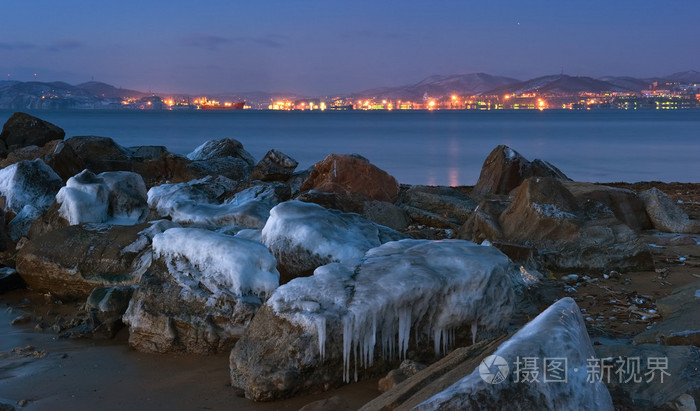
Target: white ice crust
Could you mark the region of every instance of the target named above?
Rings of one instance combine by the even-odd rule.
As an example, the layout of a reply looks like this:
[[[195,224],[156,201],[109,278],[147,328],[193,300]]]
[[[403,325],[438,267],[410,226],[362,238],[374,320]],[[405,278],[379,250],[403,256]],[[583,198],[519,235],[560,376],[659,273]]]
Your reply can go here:
[[[367,250],[378,246],[382,243],[381,236],[381,230],[388,229],[368,221],[357,214],[343,213],[328,209],[316,204],[297,201],[288,201],[275,206],[270,212],[270,217],[262,231],[262,239],[264,244],[273,250],[291,250],[299,248],[322,257],[329,257],[330,261],[351,264],[358,263]]]
[[[20,213],[27,204],[43,212],[50,207],[54,200],[56,192],[51,190],[52,185],[56,191],[62,184],[61,178],[47,165],[40,158],[32,161],[22,161],[0,169],[0,195],[5,196],[5,210],[11,210],[15,213]]]
[[[56,200],[60,205],[59,214],[68,221],[70,225],[85,223],[103,223],[121,225],[132,225],[144,222],[148,214],[146,199],[146,189],[142,177],[136,173],[123,171],[115,172],[106,172],[96,175],[88,170],[84,171],[68,179],[66,186],[62,187],[56,195]]]
[[[502,328],[508,323],[515,302],[509,274],[515,269],[509,259],[495,247],[483,247],[464,240],[429,241],[425,240],[402,240],[388,243],[368,251],[358,266],[336,263],[317,268],[313,276],[297,278],[280,287],[267,302],[279,316],[303,327],[312,334],[317,334],[321,358],[325,357],[326,324],[342,324],[345,372],[345,381],[349,380],[350,356],[354,355],[355,365],[372,366],[376,345],[380,342],[382,357],[405,357],[411,334],[425,336],[424,341],[432,340],[436,353],[444,352],[451,342],[454,328],[468,324],[492,330]]]
[[[170,274],[184,290],[193,290],[203,287],[211,293],[210,302],[215,302],[222,293],[235,297],[251,295],[263,298],[272,294],[279,284],[279,274],[276,268],[276,260],[264,246],[259,243],[222,234],[199,228],[171,228],[153,238],[153,246],[154,258],[161,258],[166,262]]]
[[[462,409],[470,409],[475,403],[488,404],[490,408],[528,409],[534,398],[538,409],[568,409],[613,410],[610,393],[601,381],[588,381],[588,360],[595,357],[580,310],[573,299],[567,297],[557,301],[500,346],[494,354],[503,358],[510,367],[510,372],[505,381],[497,384],[489,384],[482,379],[478,368],[442,392],[437,394],[415,408],[419,410]],[[536,381],[516,382],[513,371],[518,358],[522,361],[526,357],[539,359],[539,376]],[[566,358],[566,382],[544,382],[543,358]]]
[[[208,185],[221,185],[220,181],[213,179],[202,179],[187,183],[173,184],[164,184],[150,189],[148,193],[148,203],[150,207],[155,209],[163,217],[168,216],[180,224],[194,224],[219,227],[235,225],[244,228],[260,229],[265,225],[271,208],[279,201],[272,187],[263,185],[251,187],[240,192],[229,200],[219,203],[209,190],[199,190],[197,186]],[[219,186],[213,188],[215,194],[220,192]]]

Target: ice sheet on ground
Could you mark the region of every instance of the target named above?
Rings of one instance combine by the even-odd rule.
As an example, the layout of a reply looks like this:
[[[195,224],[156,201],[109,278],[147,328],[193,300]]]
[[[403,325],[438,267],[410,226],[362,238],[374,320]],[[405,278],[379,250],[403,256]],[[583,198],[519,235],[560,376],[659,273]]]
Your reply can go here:
[[[107,172],[96,175],[88,170],[84,171],[68,179],[66,186],[62,187],[56,196],[56,200],[60,205],[59,214],[68,221],[70,225],[85,223],[103,223],[121,225],[131,225],[144,222],[148,214],[145,185],[141,176],[132,172]]]
[[[155,208],[161,217],[170,216],[172,220],[182,224],[197,224],[211,226],[235,226],[245,228],[262,228],[267,220],[271,208],[279,202],[272,186],[266,185],[254,186],[237,193],[232,199],[220,203],[218,198],[226,192],[226,180],[208,178],[187,183],[173,184],[166,184],[151,188],[148,193],[148,203],[151,208]]]
[[[432,340],[436,353],[444,352],[451,341],[455,327],[478,323],[478,328],[492,330],[504,328],[514,308],[514,296],[511,277],[516,269],[507,257],[494,247],[483,247],[464,240],[402,240],[388,243],[368,251],[358,266],[334,263],[319,267],[312,276],[296,278],[278,289],[267,302],[277,314],[317,335],[321,357],[325,356],[326,324],[343,323],[345,379],[349,381],[350,355],[354,351],[355,363],[365,366],[372,365],[375,352],[381,352],[384,357],[404,357],[411,335],[427,336],[426,342]]]
[[[501,357],[509,367],[504,381],[493,384],[485,381],[499,372],[506,373],[503,366],[498,366],[497,362],[485,363],[451,386],[417,406],[417,410],[460,409],[470,409],[488,404],[489,409],[570,409],[613,410],[610,393],[602,382],[591,378],[589,360],[595,357],[579,308],[572,298],[566,297],[553,304],[499,347],[493,355]],[[557,364],[562,367],[557,371],[554,367],[546,367],[543,359],[550,359],[550,365]],[[533,364],[525,365],[528,358],[535,359]],[[531,371],[537,367],[537,374],[524,372]],[[566,363],[552,361],[565,359]],[[546,375],[550,382],[543,381]],[[516,366],[522,371],[516,373]],[[561,382],[561,378],[566,378],[566,382]]]
[[[210,301],[215,301],[222,292],[233,296],[253,295],[263,298],[272,294],[279,284],[279,274],[276,268],[276,260],[262,244],[197,228],[171,228],[153,238],[154,258],[161,258],[166,262],[170,275],[186,291],[195,292],[203,287],[212,295]]]
[[[354,264],[360,261],[366,251],[388,241],[406,237],[386,227],[370,222],[360,215],[351,213],[345,213],[335,210],[329,210],[317,204],[294,201],[288,201],[275,206],[270,212],[270,216],[262,231],[263,243],[272,250],[292,250],[296,248],[307,250],[311,253],[326,258],[330,261]]]

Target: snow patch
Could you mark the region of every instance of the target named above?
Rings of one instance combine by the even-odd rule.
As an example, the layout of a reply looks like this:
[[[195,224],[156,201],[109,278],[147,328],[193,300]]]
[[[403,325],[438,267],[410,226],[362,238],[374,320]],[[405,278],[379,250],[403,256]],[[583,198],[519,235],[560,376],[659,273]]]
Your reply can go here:
[[[313,276],[297,278],[277,289],[268,302],[277,315],[303,327],[309,332],[318,335],[319,355],[325,357],[326,324],[342,324],[345,381],[349,381],[350,359],[354,357],[356,370],[358,365],[366,367],[373,365],[377,343],[381,344],[381,358],[405,358],[412,330],[418,335],[427,337],[423,341],[432,339],[436,354],[444,353],[454,339],[454,329],[470,323],[475,333],[477,328],[488,330],[501,329],[506,325],[514,307],[514,295],[510,278],[514,269],[509,259],[495,247],[483,247],[464,240],[401,240],[387,243],[368,251],[359,265],[333,263],[317,268]]]

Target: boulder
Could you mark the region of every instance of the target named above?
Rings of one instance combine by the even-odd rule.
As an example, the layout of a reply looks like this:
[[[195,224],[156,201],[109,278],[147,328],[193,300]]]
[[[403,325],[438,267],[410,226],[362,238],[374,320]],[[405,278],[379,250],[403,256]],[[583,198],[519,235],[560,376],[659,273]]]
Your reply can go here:
[[[15,289],[22,288],[26,285],[15,269],[8,267],[2,267],[0,270],[0,294],[11,291]]]
[[[109,286],[107,287],[96,287],[88,297],[86,303],[86,308],[89,316],[88,320],[90,332],[93,336],[101,336],[107,338],[113,338],[116,334],[124,325],[122,321],[122,316],[126,311],[135,289],[133,286]]]
[[[300,191],[312,190],[345,194],[357,194],[373,200],[386,201],[392,203],[396,201],[399,189],[396,179],[384,171],[373,165],[365,158],[355,155],[330,154],[322,161],[315,164],[307,179],[300,187]]]
[[[507,325],[515,304],[512,282],[513,268],[508,258],[493,247],[484,247],[462,240],[429,241],[425,240],[403,240],[388,243],[368,251],[359,266],[334,263],[318,268],[311,277],[299,277],[279,287],[254,318],[244,335],[231,351],[230,362],[232,385],[244,389],[247,397],[256,401],[280,399],[304,392],[324,390],[349,381],[384,373],[411,353],[412,359],[431,359],[443,353],[456,341],[475,340],[499,332]]]
[[[620,188],[616,188],[603,185],[569,181],[563,181],[564,186],[584,208],[593,206],[598,207],[603,206],[611,210],[616,218],[637,232],[643,230],[652,228],[652,224],[647,215],[644,204],[638,196],[630,190]]]
[[[153,242],[154,262],[144,274],[123,318],[130,331],[129,344],[140,351],[155,352],[174,352],[181,351],[202,354],[210,354],[230,350],[233,344],[241,335],[266,297],[278,287],[279,279],[274,258],[262,244],[197,228],[174,228],[154,237]]]
[[[595,355],[580,311],[573,299],[567,297],[555,303],[529,323],[498,348],[493,355],[484,359],[479,367],[446,389],[412,408],[418,410],[459,409],[514,409],[518,410],[541,409],[575,409],[614,410],[609,391],[601,381],[588,381],[588,361]]]
[[[500,216],[498,221],[502,234],[502,238],[487,240],[519,244],[536,248],[543,264],[553,270],[573,270],[594,271],[615,269],[619,271],[654,269],[653,260],[648,247],[634,230],[617,219],[612,210],[597,202],[586,202],[580,205],[573,195],[560,180],[548,178],[531,178],[524,181],[519,187],[513,201]]]
[[[16,112],[8,119],[0,133],[0,141],[4,142],[8,150],[12,150],[28,146],[42,146],[52,140],[62,140],[65,136],[64,130],[50,123],[25,113],[20,112]]]
[[[388,227],[395,230],[405,230],[410,224],[410,219],[407,213],[401,208],[391,203],[374,200],[364,201],[361,214],[366,218],[374,223]]]
[[[504,235],[500,226],[499,219],[500,215],[506,210],[511,203],[507,201],[483,199],[478,205],[471,214],[467,220],[458,230],[456,234],[457,238],[473,241],[477,243],[481,243],[485,240],[492,242],[502,239]]]
[[[215,158],[204,160],[193,161],[185,165],[182,175],[186,181],[202,178],[208,176],[224,176],[234,181],[244,181],[249,179],[251,167],[244,159],[227,156],[229,157]]]
[[[317,204],[325,208],[338,210],[344,212],[349,212],[361,214],[363,213],[365,202],[374,200],[366,200],[366,197],[356,194],[351,194],[331,192],[323,192],[315,190],[310,190],[299,193],[295,198],[296,200],[304,202]]]
[[[228,157],[237,158],[243,160],[249,167],[253,167],[255,163],[253,156],[243,148],[243,144],[234,139],[228,138],[216,140],[209,140],[199,146],[193,151],[187,155],[187,159],[194,161],[206,161],[216,159],[220,159]]]
[[[673,200],[660,190],[653,188],[640,192],[639,195],[645,206],[648,215],[655,228],[663,232],[695,234],[700,233],[700,221],[690,220],[686,213]]]
[[[8,226],[8,232],[13,241],[18,241],[21,237],[26,236],[33,221],[49,208],[53,202],[56,195],[63,183],[60,177],[42,161],[37,159],[32,161],[23,160],[0,170],[0,195],[5,199],[3,208],[6,212],[15,214]]]
[[[119,145],[112,139],[107,137],[89,136],[78,136],[69,138],[64,142],[69,145],[76,155],[83,163],[87,169],[96,174],[108,171],[130,171],[133,165],[132,152],[128,149]]]
[[[294,172],[298,164],[297,161],[285,154],[277,150],[273,149],[266,153],[266,154],[253,169],[250,177],[252,180],[271,181],[287,181]]]
[[[482,197],[487,195],[502,194],[507,194],[518,186],[526,179],[532,177],[546,177],[569,180],[562,172],[552,165],[547,162],[540,160],[536,160],[531,163],[516,151],[505,145],[499,145],[488,155],[483,164],[479,178],[472,192],[474,196]]]
[[[657,308],[664,321],[657,322],[648,329],[633,338],[635,344],[693,345],[700,347],[700,328],[698,324],[698,313],[700,313],[700,280],[676,289],[667,297],[657,300]]]
[[[700,349],[696,346],[667,346],[651,344],[633,345],[614,344],[616,345],[598,345],[594,346],[596,358],[602,361],[599,368],[610,370],[601,378],[611,391],[623,394],[616,401],[625,405],[630,409],[679,409],[663,407],[685,395],[693,399],[692,395],[696,394],[693,402],[700,403],[700,376],[697,371],[700,367]]]
[[[404,360],[398,368],[391,371],[384,377],[378,381],[378,390],[383,393],[390,390],[403,381],[411,377],[427,367],[425,365],[409,360]]]
[[[464,224],[476,207],[476,203],[466,195],[451,187],[433,186],[411,186],[401,190],[397,203],[399,207],[405,210],[414,223],[432,227],[449,228],[456,228]]]
[[[309,275],[318,267],[333,262],[339,262],[351,264],[358,262],[364,255],[366,251],[388,241],[406,238],[406,236],[388,228],[370,222],[359,215],[350,213],[342,213],[336,210],[329,210],[315,204],[296,201],[290,201],[279,204],[270,210],[270,216],[262,231],[262,240],[276,258],[283,283],[297,276]]]
[[[263,184],[252,186],[237,193],[232,197],[222,202],[221,198],[225,196],[236,186],[234,182],[224,177],[208,178],[187,183],[173,184],[166,184],[151,188],[148,193],[148,203],[162,217],[170,217],[174,221],[183,224],[194,224],[213,227],[234,226],[240,228],[249,228],[260,229],[265,225],[270,213],[270,209],[280,201],[275,184]]]
[[[16,257],[17,270],[29,287],[39,291],[47,291],[61,298],[86,298],[96,286],[135,285],[151,261],[150,244],[143,231],[150,227],[146,224],[131,226],[113,226],[94,224],[85,224],[56,229],[30,241],[20,249]]]
[[[85,168],[82,161],[75,153],[71,147],[62,140],[52,140],[41,147],[35,146],[29,146],[18,149],[9,153],[7,157],[0,162],[0,167],[5,167],[23,160],[30,160],[41,159],[61,177],[65,181]]]
[[[145,185],[141,176],[135,173],[126,171],[110,172],[104,172],[96,175],[87,169],[66,181],[66,186],[61,189],[56,196],[56,201],[60,206],[58,212],[70,225],[85,223],[104,223],[126,225],[131,225],[144,222],[148,215],[147,195]]]

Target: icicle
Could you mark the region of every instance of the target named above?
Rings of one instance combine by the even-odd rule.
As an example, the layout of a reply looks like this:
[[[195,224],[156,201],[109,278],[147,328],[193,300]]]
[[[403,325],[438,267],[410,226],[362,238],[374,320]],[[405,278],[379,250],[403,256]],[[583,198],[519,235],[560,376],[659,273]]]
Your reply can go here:
[[[440,339],[442,334],[442,330],[440,329],[436,329],[433,331],[434,347],[435,355],[438,356],[440,355]]]
[[[369,347],[370,347],[368,355],[369,357],[369,366],[373,366],[374,350],[376,345],[377,337],[377,322],[376,313],[373,313],[372,322],[372,328],[370,338],[370,342]]]
[[[476,322],[473,322],[471,326],[472,340],[472,344],[475,344],[476,342],[477,324]]]
[[[325,352],[326,330],[326,318],[322,316],[316,317],[316,326],[318,337],[319,352],[321,361],[322,363],[325,359]]]
[[[443,330],[442,332],[441,330],[442,338],[442,353],[446,354],[447,353],[449,334],[449,330]]]
[[[405,357],[408,346],[410,336],[411,320],[411,313],[410,309],[404,308],[399,311],[399,329],[398,333],[399,343],[398,349],[399,359],[405,359]]]
[[[357,367],[358,359],[358,349],[359,341],[357,340],[356,339],[353,345],[354,355],[354,381],[357,382],[358,380],[358,365]]]
[[[349,316],[343,317],[343,365],[344,369],[343,380],[345,383],[350,381],[349,375],[350,363],[350,355],[352,340],[352,320]]]

